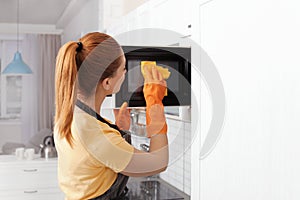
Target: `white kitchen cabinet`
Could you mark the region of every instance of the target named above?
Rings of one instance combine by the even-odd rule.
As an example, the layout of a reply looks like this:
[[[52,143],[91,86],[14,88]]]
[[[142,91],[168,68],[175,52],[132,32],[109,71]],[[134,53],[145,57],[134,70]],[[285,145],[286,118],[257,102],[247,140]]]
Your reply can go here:
[[[164,46],[190,46],[185,44],[185,39],[191,36],[191,3],[185,3],[183,5],[181,0],[152,0],[145,3],[121,18],[107,29],[107,33],[114,36],[122,45]],[[140,29],[148,29],[146,30],[138,30]]]
[[[191,29],[189,25],[191,25],[191,3],[186,3],[182,4],[182,1],[178,0],[158,0],[154,1],[150,1],[137,8],[131,15],[135,15],[135,21],[129,21],[130,26],[129,29],[132,30],[142,28],[154,28],[166,30],[174,31],[181,34],[182,36],[186,36],[191,34]]]
[[[23,199],[29,200],[42,199],[57,200],[64,199],[64,196],[58,186],[57,173],[57,159],[53,158],[46,160],[43,158],[38,158],[30,161],[24,160],[17,160],[16,156],[10,155],[2,155],[0,158],[0,199],[12,200]]]
[[[199,29],[199,43],[212,59],[222,79],[226,96],[226,117],[222,137],[211,154],[201,161],[200,188],[201,200],[238,199],[248,200],[252,199],[261,200],[269,199],[276,200],[281,200],[285,199],[296,200],[300,198],[300,175],[299,171],[300,163],[298,158],[300,153],[299,142],[299,115],[300,109],[299,105],[300,97],[299,68],[300,62],[298,56],[300,43],[299,2],[291,0],[265,1],[254,0],[250,1],[228,0],[224,1],[210,1],[206,4],[198,5],[199,9],[198,23]]]

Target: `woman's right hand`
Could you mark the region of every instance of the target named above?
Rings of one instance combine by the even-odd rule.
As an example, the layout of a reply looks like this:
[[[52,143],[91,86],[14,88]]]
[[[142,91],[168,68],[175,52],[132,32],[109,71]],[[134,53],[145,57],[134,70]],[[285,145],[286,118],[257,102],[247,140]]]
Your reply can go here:
[[[146,115],[147,133],[148,137],[151,137],[156,134],[166,134],[167,132],[167,126],[164,113],[164,109],[162,101],[164,97],[167,85],[165,80],[163,78],[159,71],[157,70],[155,66],[153,66],[150,71],[147,66],[144,68],[145,72],[145,82],[143,90],[145,99],[146,101]]]
[[[167,86],[166,82],[163,78],[161,74],[156,68],[155,66],[152,66],[150,70],[149,70],[147,66],[144,67],[145,74],[144,89],[143,87],[144,96],[148,107],[148,105],[150,106],[154,104],[162,104],[162,101],[164,97]]]

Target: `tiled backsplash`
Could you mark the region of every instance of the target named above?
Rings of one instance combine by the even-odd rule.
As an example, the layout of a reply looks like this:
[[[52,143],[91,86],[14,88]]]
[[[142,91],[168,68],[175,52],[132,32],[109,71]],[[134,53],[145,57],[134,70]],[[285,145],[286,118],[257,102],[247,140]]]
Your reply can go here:
[[[190,195],[191,191],[191,151],[190,147],[191,141],[191,122],[185,122],[171,119],[167,119],[168,127],[169,149],[169,165],[166,171],[160,174],[160,177],[175,187],[189,195]]]
[[[191,132],[191,123],[173,119],[167,118],[168,129],[169,151],[169,165],[166,171],[162,173],[160,173],[160,177],[175,187],[189,195],[190,195],[191,191],[191,150],[190,148],[192,135]],[[132,138],[133,145],[137,148],[141,149],[138,144],[144,143],[149,144],[149,140],[147,138],[137,137]],[[145,116],[141,113],[139,117],[139,123],[145,123]]]

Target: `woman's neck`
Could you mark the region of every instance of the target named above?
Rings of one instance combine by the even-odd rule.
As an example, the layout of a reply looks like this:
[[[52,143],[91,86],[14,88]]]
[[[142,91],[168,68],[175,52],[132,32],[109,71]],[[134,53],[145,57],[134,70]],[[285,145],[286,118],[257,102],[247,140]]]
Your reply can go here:
[[[100,115],[100,112],[101,106],[106,96],[107,95],[93,95],[89,97],[84,96],[79,93],[77,96],[77,98],[92,109],[97,113]]]

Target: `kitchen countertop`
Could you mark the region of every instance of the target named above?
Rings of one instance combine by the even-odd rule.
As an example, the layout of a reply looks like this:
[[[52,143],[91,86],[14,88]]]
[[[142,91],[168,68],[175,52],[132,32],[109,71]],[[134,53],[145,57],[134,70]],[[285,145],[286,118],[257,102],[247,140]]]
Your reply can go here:
[[[14,155],[0,155],[0,164],[3,165],[8,164],[13,162],[14,163],[26,164],[27,163],[36,163],[45,162],[52,163],[56,164],[57,162],[57,157],[53,158],[41,158],[39,154],[35,154],[34,157],[34,159],[30,160],[26,160],[25,158],[21,159],[19,159]]]
[[[165,200],[180,199],[189,200],[190,198],[188,195],[177,189],[165,181],[159,178],[151,177],[141,177],[137,178],[133,177],[130,177],[127,186],[129,190],[127,194],[128,199],[131,200]]]

